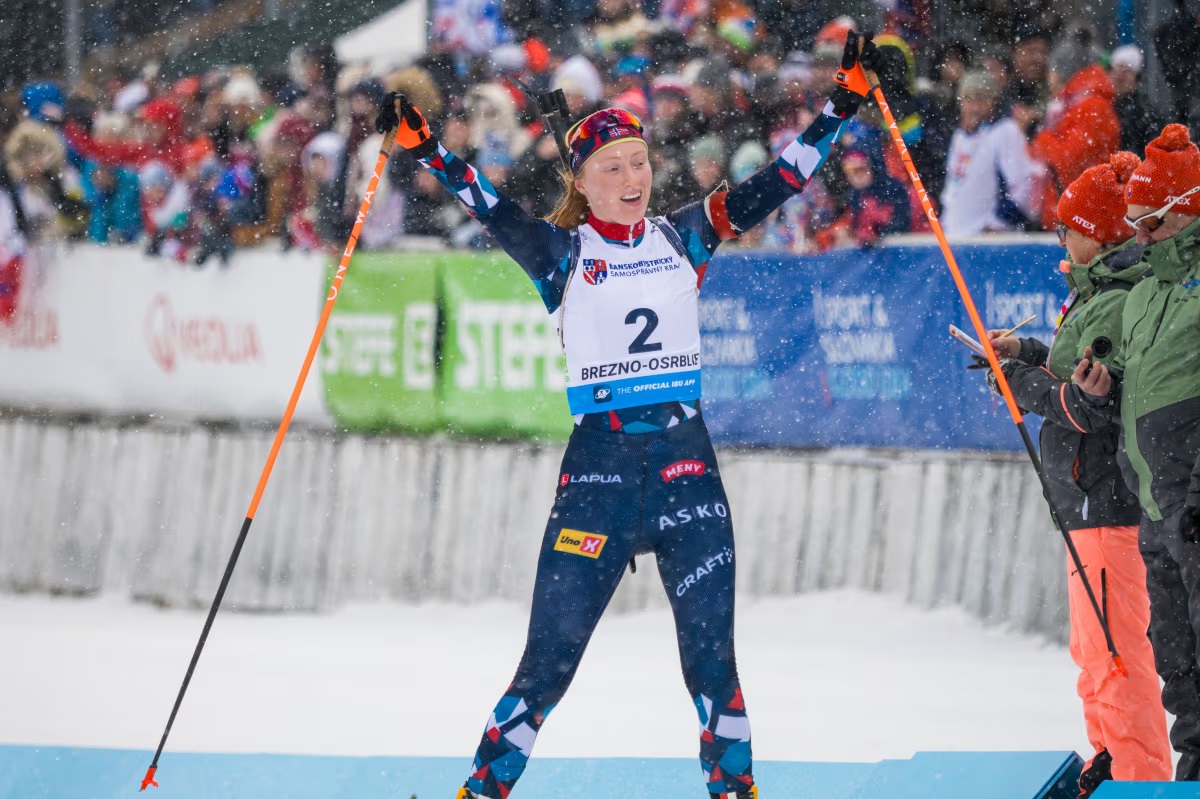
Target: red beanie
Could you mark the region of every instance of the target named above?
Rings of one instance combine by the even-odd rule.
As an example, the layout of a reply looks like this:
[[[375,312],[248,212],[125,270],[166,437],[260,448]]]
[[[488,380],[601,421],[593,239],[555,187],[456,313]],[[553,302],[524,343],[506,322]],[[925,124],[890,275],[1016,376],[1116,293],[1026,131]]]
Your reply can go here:
[[[1123,242],[1135,233],[1123,220],[1126,213],[1125,187],[1131,176],[1142,162],[1135,153],[1122,151],[1111,156],[1108,163],[1091,167],[1067,187],[1059,201],[1057,208],[1058,218],[1066,225],[1086,237],[1102,244]]]
[[[1173,199],[1200,184],[1200,150],[1190,141],[1188,130],[1183,124],[1174,123],[1166,126],[1160,136],[1149,143],[1146,148],[1146,158],[1135,171],[1129,182],[1125,198],[1129,205],[1140,205],[1155,208],[1161,208]],[[1200,192],[1176,204],[1172,210],[1180,213],[1200,214]]]

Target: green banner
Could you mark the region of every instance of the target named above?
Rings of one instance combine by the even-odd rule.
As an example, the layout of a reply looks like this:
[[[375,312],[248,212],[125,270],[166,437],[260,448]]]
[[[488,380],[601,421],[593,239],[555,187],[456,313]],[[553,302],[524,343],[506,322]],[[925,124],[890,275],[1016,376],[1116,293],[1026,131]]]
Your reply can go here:
[[[442,255],[440,272],[446,326],[440,375],[443,421],[453,432],[502,437],[531,437],[560,442],[567,438],[573,425],[565,397],[565,362],[555,330],[555,318],[548,313],[527,276],[512,260],[501,254],[465,254]]]
[[[390,431],[431,432],[440,426],[436,391],[437,283],[437,254],[359,253],[353,258],[318,353],[328,410],[340,427],[357,431]]]

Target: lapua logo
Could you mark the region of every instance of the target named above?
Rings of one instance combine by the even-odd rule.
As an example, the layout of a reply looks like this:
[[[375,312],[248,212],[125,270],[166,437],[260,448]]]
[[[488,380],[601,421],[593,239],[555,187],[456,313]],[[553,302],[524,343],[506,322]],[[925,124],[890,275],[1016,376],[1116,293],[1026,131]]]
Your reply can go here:
[[[705,462],[697,460],[683,460],[671,464],[664,469],[660,470],[660,474],[664,482],[670,482],[676,478],[685,475],[704,475],[706,468]]]
[[[605,484],[622,482],[620,475],[608,475],[594,474],[572,475],[568,473],[563,473],[560,478],[560,486],[564,487],[570,484],[577,483],[598,483]]]
[[[1095,232],[1095,224],[1085,219],[1078,215],[1074,215],[1073,220],[1074,222],[1087,230],[1091,232]]]

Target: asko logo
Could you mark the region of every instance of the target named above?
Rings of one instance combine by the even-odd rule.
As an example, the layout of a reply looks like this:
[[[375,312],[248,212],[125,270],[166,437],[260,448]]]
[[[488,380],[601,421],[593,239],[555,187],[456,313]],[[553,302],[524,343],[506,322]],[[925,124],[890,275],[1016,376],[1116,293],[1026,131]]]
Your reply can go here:
[[[685,475],[704,475],[706,468],[705,462],[697,460],[683,460],[671,464],[664,469],[660,470],[660,474],[664,482],[669,482],[678,477]]]
[[[188,360],[207,364],[241,365],[262,360],[258,330],[254,323],[224,319],[215,316],[190,318],[177,316],[167,295],[160,293],[151,301],[144,323],[144,332],[150,353],[157,364],[167,373],[173,372],[180,362]]]
[[[563,528],[560,533],[553,550],[584,556],[594,559],[599,558],[607,540],[607,536],[598,534]]]

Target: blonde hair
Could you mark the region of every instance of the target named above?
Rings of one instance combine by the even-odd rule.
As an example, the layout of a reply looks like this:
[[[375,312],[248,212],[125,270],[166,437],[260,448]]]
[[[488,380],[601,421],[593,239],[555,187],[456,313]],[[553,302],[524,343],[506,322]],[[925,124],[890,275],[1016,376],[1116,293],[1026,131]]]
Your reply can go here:
[[[545,220],[565,229],[573,229],[578,227],[587,220],[589,208],[588,200],[575,185],[576,176],[564,169],[559,172],[564,185],[565,193],[555,209]]]

